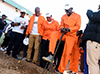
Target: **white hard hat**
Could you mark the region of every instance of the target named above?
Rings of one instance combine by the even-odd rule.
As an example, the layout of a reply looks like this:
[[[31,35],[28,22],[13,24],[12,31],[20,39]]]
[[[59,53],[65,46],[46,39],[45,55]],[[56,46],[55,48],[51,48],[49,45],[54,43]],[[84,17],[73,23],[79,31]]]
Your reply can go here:
[[[52,15],[50,13],[46,13],[46,17],[51,17]]]
[[[28,45],[29,43],[29,38],[25,38],[23,41],[23,43],[24,45]]]
[[[68,9],[74,6],[71,5],[73,4],[65,4],[65,5],[64,9]]]
[[[26,10],[25,9],[21,9],[20,12],[25,12],[26,14]]]

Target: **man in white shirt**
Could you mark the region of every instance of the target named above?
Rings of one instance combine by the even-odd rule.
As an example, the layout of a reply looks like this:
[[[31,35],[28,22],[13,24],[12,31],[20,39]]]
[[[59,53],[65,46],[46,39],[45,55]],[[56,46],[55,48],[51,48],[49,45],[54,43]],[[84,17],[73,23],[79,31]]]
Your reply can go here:
[[[31,58],[32,48],[33,48],[33,44],[35,42],[35,44],[34,44],[34,49],[36,49],[34,50],[34,57],[33,57],[33,61],[32,61],[33,63],[37,63],[38,53],[39,53],[39,45],[40,45],[40,42],[39,42],[39,35],[40,35],[41,27],[45,19],[44,17],[40,15],[40,8],[38,7],[35,8],[35,14],[33,14],[33,16],[30,18],[28,26],[26,31],[26,37],[29,35],[29,46],[28,46],[28,51],[27,51],[27,61],[30,61],[30,58]],[[29,34],[30,34],[30,35]]]
[[[12,50],[12,58],[13,57],[17,59],[18,59],[16,55],[17,54],[17,50],[22,39],[23,39],[24,29],[26,26],[27,24],[28,26],[28,20],[24,18],[24,17],[26,13],[26,12],[23,8],[21,11],[21,15],[19,17],[15,17],[13,22],[15,23],[11,24],[14,26],[12,30],[10,42],[8,47],[7,52],[7,53],[5,54],[10,55],[10,51]],[[12,48],[14,44],[14,48],[12,49]]]

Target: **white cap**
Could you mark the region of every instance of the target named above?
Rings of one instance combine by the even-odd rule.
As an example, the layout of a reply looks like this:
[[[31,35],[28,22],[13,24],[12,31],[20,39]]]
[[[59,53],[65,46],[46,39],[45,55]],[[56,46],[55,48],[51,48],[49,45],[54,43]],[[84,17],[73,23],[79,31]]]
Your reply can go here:
[[[52,15],[50,13],[46,13],[46,17],[51,17]]]
[[[65,4],[65,5],[64,9],[68,9],[72,7],[74,7],[70,4]]]
[[[23,41],[23,43],[24,45],[28,45],[29,43],[29,38],[25,38]]]
[[[22,9],[21,8],[20,12],[25,12],[26,14],[26,10]]]

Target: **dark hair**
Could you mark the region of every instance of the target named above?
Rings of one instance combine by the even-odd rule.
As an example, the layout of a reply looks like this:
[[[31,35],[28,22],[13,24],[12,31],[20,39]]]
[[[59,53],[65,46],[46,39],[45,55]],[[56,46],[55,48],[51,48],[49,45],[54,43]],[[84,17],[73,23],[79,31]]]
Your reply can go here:
[[[37,6],[35,9],[35,12],[37,8],[38,9],[40,10],[39,6],[38,8]]]
[[[4,13],[2,16],[3,17],[7,17]]]
[[[100,5],[99,4],[98,9],[100,9]]]

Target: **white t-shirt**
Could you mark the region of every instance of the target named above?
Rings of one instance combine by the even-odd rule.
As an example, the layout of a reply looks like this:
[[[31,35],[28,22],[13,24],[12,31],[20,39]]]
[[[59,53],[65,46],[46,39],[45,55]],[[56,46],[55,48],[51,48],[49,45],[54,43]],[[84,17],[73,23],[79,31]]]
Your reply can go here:
[[[52,23],[52,21],[47,23],[50,23],[48,24]]]
[[[24,29],[21,29],[22,24],[24,26],[28,25],[28,20],[26,18],[16,17],[15,17],[13,21],[15,22],[13,23],[20,22],[22,23],[18,26],[14,26],[12,30],[14,32],[20,33],[23,34],[24,33]]]
[[[35,35],[39,35],[38,30],[38,18],[39,17],[35,16],[35,21],[34,19],[33,27],[31,33],[31,34]]]

